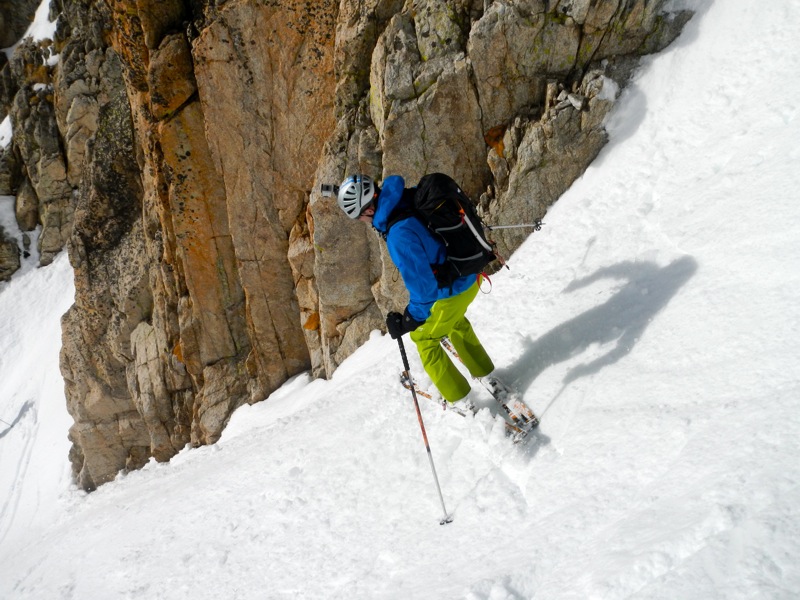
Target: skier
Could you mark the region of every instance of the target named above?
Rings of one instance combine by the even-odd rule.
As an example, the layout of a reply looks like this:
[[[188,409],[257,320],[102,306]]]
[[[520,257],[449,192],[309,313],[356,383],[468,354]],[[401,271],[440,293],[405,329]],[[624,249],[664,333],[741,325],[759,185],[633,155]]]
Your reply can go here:
[[[411,212],[411,196],[416,188],[406,189],[404,179],[395,175],[386,177],[381,188],[367,175],[356,175],[346,179],[338,189],[338,204],[348,217],[369,223],[384,236],[390,256],[397,267],[411,298],[403,313],[390,312],[385,320],[391,338],[397,339],[407,332],[416,344],[424,369],[445,400],[462,408],[474,409],[474,403],[467,397],[472,388],[441,346],[440,341],[446,336],[472,376],[481,380],[498,400],[510,393],[509,388],[493,374],[494,364],[479,340],[464,313],[478,293],[482,276],[469,275],[457,278],[450,287],[439,287],[431,266],[443,263],[446,252],[444,244]]]

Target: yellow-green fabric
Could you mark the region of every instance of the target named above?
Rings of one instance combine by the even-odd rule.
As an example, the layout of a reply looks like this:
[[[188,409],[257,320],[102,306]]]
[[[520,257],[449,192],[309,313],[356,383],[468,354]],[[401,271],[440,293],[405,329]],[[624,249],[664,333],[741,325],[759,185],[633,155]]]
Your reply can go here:
[[[451,403],[466,397],[471,388],[470,384],[460,372],[440,344],[441,338],[447,336],[464,364],[473,377],[481,377],[490,373],[494,368],[492,361],[481,344],[465,314],[468,307],[475,298],[479,290],[479,281],[458,295],[436,301],[433,305],[430,315],[423,325],[410,333],[410,338],[415,342],[421,358],[424,369],[443,397]]]

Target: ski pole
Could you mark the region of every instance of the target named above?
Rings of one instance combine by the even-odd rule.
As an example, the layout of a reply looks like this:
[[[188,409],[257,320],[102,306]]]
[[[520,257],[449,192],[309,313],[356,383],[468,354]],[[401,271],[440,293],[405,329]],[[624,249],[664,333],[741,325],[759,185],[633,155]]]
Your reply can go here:
[[[410,388],[413,399],[424,442],[432,471],[436,487],[441,503],[443,511],[443,517],[440,521],[440,526],[452,522],[452,516],[448,515],[441,490],[425,428],[416,393],[413,384]],[[405,372],[404,370],[404,375],[411,383],[410,367],[402,339],[402,337],[397,338]]]
[[[527,224],[505,225],[485,226],[490,230],[504,229],[523,228],[532,228],[536,231],[540,231],[542,226],[544,224],[540,219],[536,219],[533,223]]]

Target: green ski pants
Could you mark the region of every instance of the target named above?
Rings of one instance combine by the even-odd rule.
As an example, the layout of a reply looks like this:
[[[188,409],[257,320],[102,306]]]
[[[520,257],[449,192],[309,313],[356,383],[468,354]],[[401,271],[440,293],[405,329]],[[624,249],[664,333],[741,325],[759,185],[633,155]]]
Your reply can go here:
[[[479,281],[457,296],[436,301],[427,320],[418,328],[410,333],[410,337],[416,344],[424,369],[443,397],[451,403],[463,398],[469,393],[471,386],[455,365],[440,344],[441,338],[447,336],[464,364],[473,377],[482,377],[492,372],[494,368],[493,362],[481,344],[465,314],[468,307],[475,298],[479,290]]]

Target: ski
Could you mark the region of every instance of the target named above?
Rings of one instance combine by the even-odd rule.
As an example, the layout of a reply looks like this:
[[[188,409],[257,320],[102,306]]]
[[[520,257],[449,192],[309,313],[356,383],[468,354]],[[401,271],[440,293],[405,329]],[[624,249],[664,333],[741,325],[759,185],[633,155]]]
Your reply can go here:
[[[401,383],[406,389],[413,389],[417,395],[423,397],[440,406],[444,410],[457,414],[465,418],[468,414],[475,414],[475,411],[468,410],[455,406],[443,399],[439,400],[430,392],[422,389],[414,382],[410,378],[405,371],[399,375]],[[521,442],[531,430],[503,419],[507,435],[511,437],[514,443]],[[509,410],[506,406],[500,403],[510,418],[511,418]]]
[[[412,382],[405,372],[400,374],[401,384],[407,389],[414,389],[418,396],[421,396],[439,405],[443,409],[465,417],[469,414],[475,414],[475,412],[453,405],[442,399],[438,399],[429,391],[421,389],[416,383]]]
[[[508,415],[514,424],[525,431],[529,431],[539,425],[539,419],[533,412],[521,399],[516,391],[512,389],[507,389],[498,394],[487,382],[480,380],[482,385],[488,390]]]
[[[481,383],[492,395],[511,420],[513,424],[521,430],[527,432],[539,425],[539,419],[532,410],[523,401],[519,392],[503,384],[504,390],[504,396],[499,394],[481,378],[477,378]],[[457,352],[448,338],[444,337],[440,342],[443,348],[459,360],[461,360]]]

